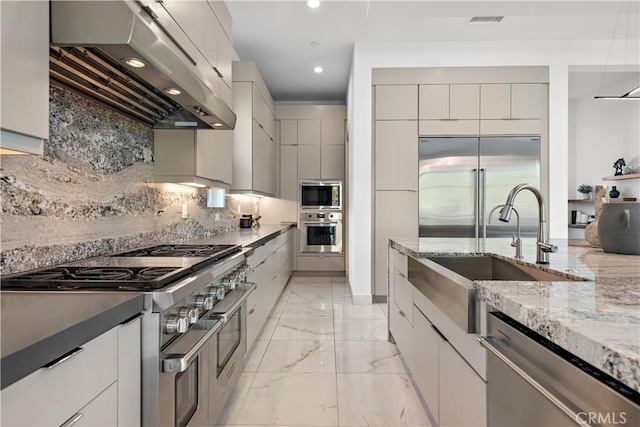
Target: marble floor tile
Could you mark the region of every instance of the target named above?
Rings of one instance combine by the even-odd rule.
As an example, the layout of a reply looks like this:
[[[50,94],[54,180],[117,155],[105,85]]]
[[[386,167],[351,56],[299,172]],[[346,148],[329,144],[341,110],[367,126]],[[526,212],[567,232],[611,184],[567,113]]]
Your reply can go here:
[[[400,353],[396,345],[388,342],[380,341],[335,341],[336,361],[336,371],[340,373],[407,373],[406,369],[401,359]]]
[[[290,283],[299,283],[320,284],[330,284],[332,280],[331,276],[291,276]]]
[[[261,362],[269,344],[269,339],[257,339],[254,344],[253,350],[248,360],[246,361],[244,369],[245,372],[256,372]]]
[[[270,318],[279,318],[282,314],[284,310],[287,303],[279,302],[274,307],[272,311],[269,315]]]
[[[333,304],[353,304],[353,300],[351,296],[350,295],[342,296],[335,296],[334,294],[333,299]]]
[[[290,318],[286,319],[280,319],[271,340],[305,340],[328,339],[333,339],[334,333],[334,321],[330,318]]]
[[[354,305],[350,303],[338,303],[334,302],[333,307],[334,316],[336,319],[340,318],[355,319],[361,319],[384,320],[386,317],[378,304],[366,305]]]
[[[364,320],[340,318],[342,319],[334,318],[335,336],[336,341],[387,341],[387,320]]]
[[[349,284],[346,276],[332,276],[331,279],[331,283],[334,285],[340,284],[345,285]]]
[[[339,421],[341,426],[372,426],[409,427],[430,426],[429,421],[408,375],[402,374],[337,374],[338,389]]]
[[[272,340],[269,345],[257,371],[261,373],[267,372],[316,373],[330,373],[335,372],[335,352],[333,339],[327,340],[305,341],[282,341]]]
[[[287,303],[326,303],[331,304],[332,300],[332,291],[330,287],[326,289],[293,289]]]
[[[332,304],[329,304],[322,302],[310,303],[306,304],[302,303],[288,303],[285,307],[280,318],[315,318],[319,317],[324,318],[333,318],[333,309]]]
[[[219,424],[238,425],[279,425],[283,426],[300,425],[317,426],[338,425],[338,417],[336,383],[336,374],[301,373],[297,374],[285,373],[256,373],[252,384],[242,402],[240,410],[231,412],[225,419],[219,420]]]

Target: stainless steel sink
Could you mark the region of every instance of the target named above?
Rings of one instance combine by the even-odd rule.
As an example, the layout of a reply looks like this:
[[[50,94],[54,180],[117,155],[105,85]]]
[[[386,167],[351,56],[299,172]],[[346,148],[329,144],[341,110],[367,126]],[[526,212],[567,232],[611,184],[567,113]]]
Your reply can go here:
[[[478,321],[476,291],[473,281],[581,281],[588,280],[575,276],[566,278],[563,274],[544,271],[489,255],[483,256],[436,256],[417,259],[409,256],[408,265],[408,280],[419,291],[450,318],[461,328],[468,333],[476,333]]]
[[[426,258],[470,280],[525,281],[580,281],[587,280],[578,277],[572,278],[565,277],[564,275],[541,270],[531,267],[506,260],[489,255],[485,256],[436,256]]]

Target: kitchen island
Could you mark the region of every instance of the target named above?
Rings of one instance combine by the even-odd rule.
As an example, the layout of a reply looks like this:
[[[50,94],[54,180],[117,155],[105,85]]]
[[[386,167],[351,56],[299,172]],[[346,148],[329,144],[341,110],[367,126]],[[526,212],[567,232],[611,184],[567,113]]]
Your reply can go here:
[[[568,276],[579,276],[589,280],[572,282],[486,281],[473,281],[479,300],[498,310],[635,390],[640,392],[640,256],[608,254],[597,248],[571,246],[564,240],[553,240],[559,248],[558,253],[550,254],[550,265],[535,265],[535,239],[525,239],[523,245],[524,263],[539,269],[562,273]],[[441,255],[493,254],[500,258],[513,258],[514,250],[510,245],[510,239],[489,239],[480,251],[474,250],[475,243],[472,239],[440,238],[423,238],[419,239],[390,239],[390,246],[402,253],[417,258]]]

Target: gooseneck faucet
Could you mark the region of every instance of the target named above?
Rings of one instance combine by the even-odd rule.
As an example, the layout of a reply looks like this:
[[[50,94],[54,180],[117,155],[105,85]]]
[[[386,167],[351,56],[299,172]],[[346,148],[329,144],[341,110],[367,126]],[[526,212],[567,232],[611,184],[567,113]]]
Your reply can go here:
[[[509,222],[516,196],[523,190],[528,190],[532,192],[537,199],[539,211],[539,217],[537,233],[537,241],[536,264],[549,264],[549,252],[557,253],[557,246],[550,244],[548,240],[548,227],[546,219],[546,213],[544,199],[539,189],[535,185],[525,183],[518,185],[512,189],[508,196],[504,208],[500,211],[499,220],[505,222]]]
[[[515,208],[511,208],[516,215],[516,233],[513,237],[513,242],[512,240],[511,246],[516,248],[516,252],[515,257],[517,259],[523,259],[522,252],[521,230],[520,227],[520,218],[518,212]],[[488,224],[490,224],[492,215],[496,210],[505,206],[501,204],[494,207],[490,212],[488,216]]]

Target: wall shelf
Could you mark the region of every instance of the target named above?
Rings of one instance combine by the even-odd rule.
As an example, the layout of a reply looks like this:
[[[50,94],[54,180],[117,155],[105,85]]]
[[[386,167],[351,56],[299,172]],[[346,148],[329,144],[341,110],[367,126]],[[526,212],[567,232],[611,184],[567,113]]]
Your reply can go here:
[[[595,201],[592,199],[569,199],[568,202],[571,203],[592,203]]]
[[[568,227],[571,228],[584,229],[586,228],[588,224],[568,224]]]
[[[614,181],[623,180],[636,179],[640,179],[640,173],[636,173],[632,174],[614,176],[610,176],[604,177],[601,179],[604,181]]]

